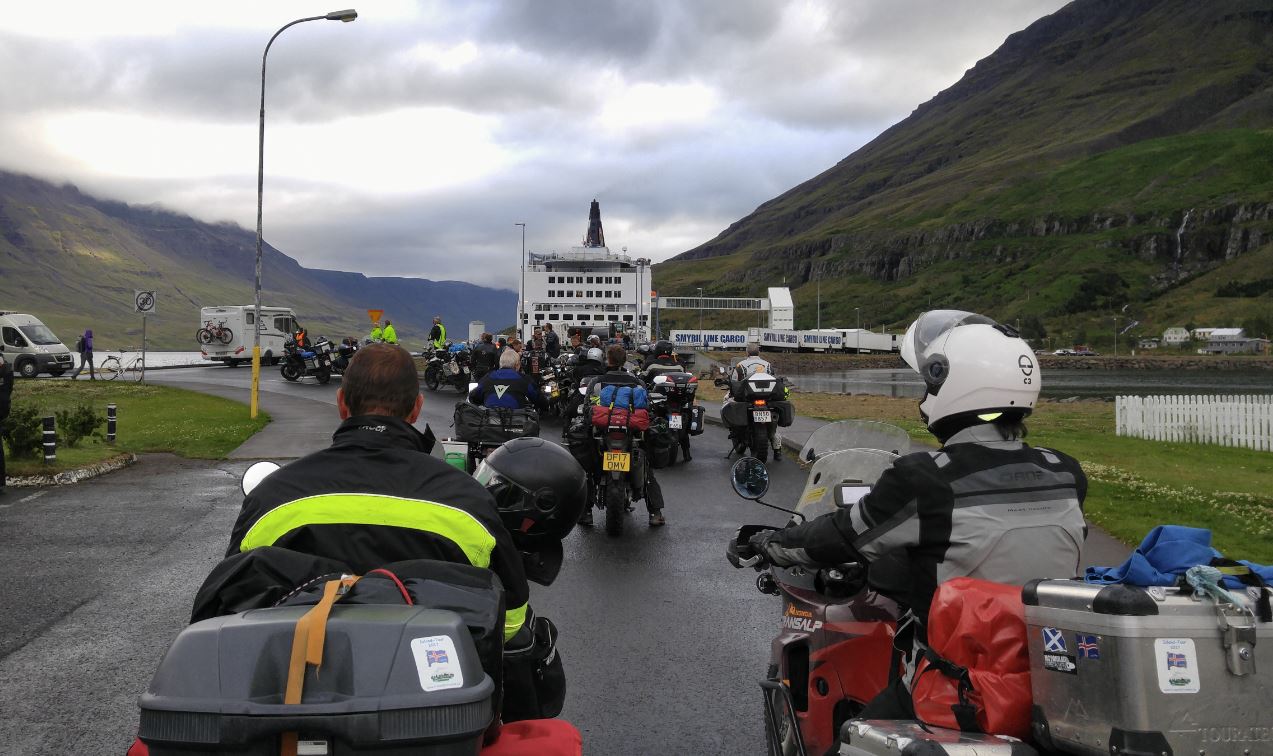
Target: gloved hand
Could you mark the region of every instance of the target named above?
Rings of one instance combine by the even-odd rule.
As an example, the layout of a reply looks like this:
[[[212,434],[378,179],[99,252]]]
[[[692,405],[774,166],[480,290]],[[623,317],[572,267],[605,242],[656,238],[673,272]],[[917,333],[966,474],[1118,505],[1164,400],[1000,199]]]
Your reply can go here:
[[[768,547],[770,540],[776,538],[779,531],[773,530],[767,530],[753,535],[749,540],[749,545],[753,553],[760,556],[763,562],[772,562]]]
[[[781,530],[771,530],[754,535],[749,540],[749,544],[761,558],[764,562],[781,567],[788,567],[799,564],[809,565],[814,564],[808,557],[803,548],[792,548],[785,546],[780,543]]]

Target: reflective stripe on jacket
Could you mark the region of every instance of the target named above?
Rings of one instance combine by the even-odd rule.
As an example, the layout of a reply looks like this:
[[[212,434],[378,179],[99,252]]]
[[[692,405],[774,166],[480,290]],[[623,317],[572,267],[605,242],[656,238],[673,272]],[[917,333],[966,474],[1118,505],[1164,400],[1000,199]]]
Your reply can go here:
[[[512,636],[525,621],[529,591],[522,562],[488,492],[472,478],[428,454],[423,434],[399,418],[361,415],[345,421],[335,433],[333,446],[295,461],[270,475],[246,497],[234,527],[227,555],[264,546],[277,546],[342,561],[360,575],[390,562],[412,559],[439,559],[490,569],[498,575],[506,592],[506,639]]]

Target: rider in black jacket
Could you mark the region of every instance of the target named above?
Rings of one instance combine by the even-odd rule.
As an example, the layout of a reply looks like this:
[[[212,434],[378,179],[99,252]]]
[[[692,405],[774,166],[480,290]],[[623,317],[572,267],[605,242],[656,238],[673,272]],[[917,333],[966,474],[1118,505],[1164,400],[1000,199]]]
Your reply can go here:
[[[590,381],[588,391],[590,396],[595,395],[601,386],[613,385],[618,386],[636,386],[645,387],[644,382],[638,377],[628,372],[625,368],[627,352],[621,345],[611,345],[606,351],[607,366],[608,370]],[[647,479],[644,485],[644,496],[649,516],[649,526],[658,527],[667,524],[663,514],[664,502],[660,486],[655,479],[651,466],[647,463],[646,468]],[[645,454],[648,460],[648,449]]]
[[[430,441],[413,427],[422,405],[417,372],[409,354],[398,346],[374,343],[356,352],[336,399],[342,421],[329,448],[304,457],[272,473],[246,497],[231,535],[227,556],[268,545],[339,560],[360,574],[391,562],[410,559],[437,559],[488,568],[498,575],[506,593],[506,638],[511,638],[527,619],[529,592],[523,562],[499,516],[494,500],[479,482],[429,454]]]
[[[1017,586],[1035,578],[1077,576],[1086,527],[1082,508],[1088,481],[1076,460],[1058,451],[1026,446],[1024,422],[1038,399],[1041,379],[1031,349],[1014,331],[980,315],[957,311],[936,311],[922,315],[906,333],[901,357],[924,378],[928,391],[919,408],[929,430],[943,442],[941,450],[916,452],[897,459],[861,501],[801,525],[756,536],[751,545],[773,564],[819,566],[850,562],[872,562],[872,582],[898,586],[898,597],[913,614],[915,643],[924,644],[928,611],[938,584],[963,575]],[[907,680],[902,679],[869,705],[863,718],[912,718]]]
[[[10,412],[12,389],[13,391],[14,374],[12,366],[5,358],[1,349],[0,352],[0,435],[2,435],[4,423]],[[4,494],[5,486],[5,465],[3,444],[0,444],[0,494]]]
[[[496,369],[500,349],[493,342],[493,337],[491,333],[482,333],[480,342],[473,348],[471,360],[473,380],[478,381],[487,374]]]
[[[532,406],[543,412],[547,407],[547,402],[536,382],[528,376],[521,373],[517,368],[520,363],[519,355],[513,349],[507,349],[499,358],[500,368],[487,374],[469,394],[468,398],[470,402],[479,406],[513,409],[520,409]]]

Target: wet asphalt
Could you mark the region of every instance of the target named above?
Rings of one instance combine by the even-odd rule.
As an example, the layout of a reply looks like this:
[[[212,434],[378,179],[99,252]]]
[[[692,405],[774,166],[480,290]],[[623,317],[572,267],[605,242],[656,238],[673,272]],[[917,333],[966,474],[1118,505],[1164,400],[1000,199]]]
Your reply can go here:
[[[128,469],[75,486],[13,490],[0,501],[0,698],[0,754],[124,754],[137,725],[136,701],[171,640],[186,623],[193,593],[224,551],[241,498],[237,480],[252,458],[288,458],[325,446],[338,422],[334,408],[337,380],[326,386],[284,383],[274,370],[263,372],[262,401],[275,423],[222,462],[187,461],[170,455],[149,455]],[[694,460],[657,472],[666,500],[667,527],[649,529],[640,503],[621,538],[606,537],[600,526],[576,529],[566,540],[566,564],[553,586],[532,586],[532,607],[556,622],[569,685],[564,717],[581,729],[588,754],[763,754],[760,680],[780,613],[776,599],[757,592],[752,570],[733,570],[724,558],[725,545],[740,523],[782,524],[784,515],[736,497],[730,489],[725,432],[711,424],[693,443]],[[155,381],[246,400],[247,369],[204,368],[154,372]],[[771,502],[794,503],[805,477],[789,458],[771,465]],[[424,417],[440,438],[449,435],[450,415],[458,393],[427,393]],[[548,422],[542,435],[556,440],[559,428]]]

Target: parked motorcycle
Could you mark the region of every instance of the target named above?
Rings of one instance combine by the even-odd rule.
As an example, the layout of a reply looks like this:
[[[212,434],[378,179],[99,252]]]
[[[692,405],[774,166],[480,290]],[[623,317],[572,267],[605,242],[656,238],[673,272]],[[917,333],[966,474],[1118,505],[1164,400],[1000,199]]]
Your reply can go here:
[[[892,598],[902,587],[873,585],[864,566],[851,563],[814,571],[801,567],[782,568],[769,565],[750,550],[749,538],[771,526],[742,525],[728,549],[728,559],[735,568],[752,567],[758,571],[757,590],[782,599],[781,629],[773,642],[765,679],[761,681],[768,752],[772,756],[801,756],[834,752],[841,726],[852,718],[888,684],[893,637],[900,611]],[[794,509],[766,503],[762,498],[768,488],[768,473],[762,461],[746,456],[733,466],[733,484],[738,495],[792,515],[793,521],[809,519],[859,500],[897,456],[898,438],[908,439],[904,431],[884,424],[847,421],[828,424],[810,436],[798,459],[811,464],[806,483]],[[845,442],[885,448],[847,448]]]
[[[561,414],[563,394],[569,393],[562,387],[569,384],[563,384],[561,379],[562,373],[556,361],[544,357],[541,363],[537,383],[547,403],[546,415],[557,415]]]
[[[704,409],[694,402],[699,380],[692,374],[685,372],[662,372],[653,377],[649,388],[652,428],[657,424],[660,433],[651,432],[651,460],[656,468],[676,464],[678,453],[683,454],[686,459],[690,459],[690,437],[704,432]]]
[[[467,401],[457,403],[453,417],[456,439],[443,440],[444,452],[449,462],[454,464],[457,458],[451,455],[463,454],[465,461],[464,469],[470,473],[492,452],[502,444],[515,438],[539,436],[540,428],[539,415],[533,407],[518,409],[479,406]]]
[[[359,347],[357,339],[350,337],[346,337],[340,344],[336,346],[332,361],[332,366],[335,373],[343,375]]]
[[[280,370],[282,377],[289,382],[298,382],[304,377],[312,376],[321,384],[328,383],[333,373],[333,356],[334,350],[330,342],[320,336],[309,349],[300,349],[294,339],[289,339],[284,342],[284,353]]]
[[[426,386],[432,391],[437,391],[444,385],[454,386],[458,392],[465,393],[472,377],[470,354],[466,348],[455,349],[455,345],[448,343],[446,348],[434,350],[426,365],[423,378]]]
[[[742,380],[721,378],[714,380],[717,387],[729,388],[729,399],[722,403],[721,412],[722,420],[728,429],[735,451],[748,450],[750,455],[763,462],[767,459],[772,439],[776,439],[776,428],[790,426],[794,420],[794,406],[786,399],[789,392],[784,379],[764,373],[755,373]],[[779,458],[776,440],[774,446],[775,459]]]

